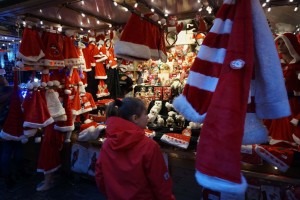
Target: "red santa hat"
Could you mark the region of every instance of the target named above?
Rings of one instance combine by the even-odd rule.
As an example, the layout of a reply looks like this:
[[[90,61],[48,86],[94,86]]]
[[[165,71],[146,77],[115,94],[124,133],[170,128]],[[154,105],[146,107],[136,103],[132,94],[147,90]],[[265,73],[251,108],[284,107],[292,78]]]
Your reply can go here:
[[[74,95],[72,99],[71,100],[71,106],[72,114],[74,115],[78,115],[82,114],[82,112],[80,93],[78,86],[76,90],[74,87],[73,93],[74,91]]]
[[[295,63],[299,61],[300,61],[300,45],[297,39],[297,36],[292,33],[285,33],[281,35],[280,35],[275,38],[275,41],[279,40],[277,39],[282,39],[286,45],[289,51],[289,52],[294,59],[290,62],[293,63]]]
[[[63,53],[65,64],[67,66],[71,66],[71,67],[75,66],[79,66],[83,64],[83,63],[77,50],[74,44],[75,42],[73,41],[75,41],[73,37],[65,36],[64,40],[64,44]]]
[[[105,130],[105,125],[101,125],[93,121],[88,123],[80,125],[80,131],[78,135],[78,141],[88,141],[97,139],[99,137],[100,133],[104,128]]]
[[[20,45],[19,50],[17,53],[17,58],[20,58],[24,60],[22,61],[36,62],[38,61],[45,56],[44,52],[43,51],[44,48],[40,37],[38,31],[34,29],[26,27],[23,32],[22,41]]]
[[[0,133],[0,137],[3,139],[8,140],[18,141],[22,141],[26,142],[26,138],[23,131],[23,127],[24,117],[23,112],[21,108],[21,102],[19,93],[18,80],[18,72],[14,71],[14,87],[13,92],[11,98],[8,115],[3,126],[3,128]]]
[[[72,67],[71,71],[70,72],[70,83],[74,85],[79,85],[79,82],[81,82],[81,80],[80,76],[78,72],[78,68]]]
[[[49,90],[46,90],[45,94],[47,105],[47,107],[52,118],[58,118],[64,115],[65,115],[65,110],[62,105],[59,98],[59,93],[52,89],[47,89]]]
[[[66,114],[66,118],[68,118],[64,121],[60,121],[56,122],[54,127],[56,131],[57,130],[63,132],[68,132],[73,131],[75,127],[74,126],[74,122],[75,118],[73,117],[71,101],[70,100],[70,90],[65,90],[65,94],[63,96],[63,106],[65,110]]]
[[[26,96],[24,100],[22,105],[24,112],[24,120],[23,127],[36,128],[42,128],[54,122],[54,120],[51,116],[48,109],[47,104],[45,97],[45,91],[34,89],[33,91],[29,91]]]
[[[152,56],[156,55],[159,57],[158,53],[158,49],[155,42],[156,32],[151,28],[155,29],[153,25],[149,22],[145,20],[141,19],[141,17],[133,13],[132,13],[121,35],[120,40],[115,43],[115,53],[116,57],[122,58],[128,60],[135,60],[142,61],[149,60]]]
[[[163,135],[160,140],[167,143],[177,147],[184,148],[182,149],[187,149],[190,141],[190,138],[192,137],[184,135],[175,133],[167,133]]]
[[[62,35],[57,33],[49,32],[47,35],[47,44],[45,50],[45,57],[42,59],[43,65],[48,66],[62,67],[65,65],[64,60],[64,58],[62,52],[63,42]]]
[[[204,123],[201,133],[201,138],[197,148],[196,169],[196,178],[199,184],[207,188],[218,191],[232,193],[241,193],[245,192],[247,185],[245,178],[241,175],[240,164],[240,151],[243,135],[252,74],[255,65],[255,93],[256,113],[259,118],[276,118],[288,116],[290,112],[280,64],[274,42],[262,9],[258,0],[251,1],[235,0],[226,0],[218,12],[213,26],[204,41],[192,66],[183,94],[174,100],[173,104],[175,109],[184,115],[187,119],[191,121]]]

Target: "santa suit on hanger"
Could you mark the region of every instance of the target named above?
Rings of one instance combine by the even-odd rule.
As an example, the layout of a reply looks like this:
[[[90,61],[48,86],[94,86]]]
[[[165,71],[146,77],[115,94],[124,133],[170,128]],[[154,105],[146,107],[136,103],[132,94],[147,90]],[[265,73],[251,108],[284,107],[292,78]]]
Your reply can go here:
[[[295,142],[300,145],[300,129],[299,125],[300,115],[300,81],[298,77],[300,69],[300,45],[295,35],[291,33],[285,33],[275,38],[276,43],[281,38],[286,45],[289,52],[293,59],[290,63],[286,63],[282,59],[282,68],[285,81],[285,84],[288,95],[291,111],[292,112],[291,116],[279,119],[274,119],[269,126],[269,134],[271,138],[270,144],[275,144],[280,145],[279,143],[283,142],[295,145]]]

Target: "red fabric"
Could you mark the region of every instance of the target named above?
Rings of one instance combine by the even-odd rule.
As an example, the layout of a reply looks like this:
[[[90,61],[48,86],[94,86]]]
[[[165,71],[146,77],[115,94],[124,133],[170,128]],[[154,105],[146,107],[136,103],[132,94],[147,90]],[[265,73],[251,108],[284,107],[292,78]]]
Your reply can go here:
[[[55,129],[64,132],[73,131],[74,129],[73,116],[72,111],[70,98],[68,94],[64,94],[63,99],[63,107],[65,108],[67,119],[66,121],[62,121],[56,122],[56,124]]]
[[[83,48],[82,51],[85,61],[86,66],[85,71],[91,71],[91,63],[89,53],[90,55],[89,50],[89,48],[87,47],[85,48]]]
[[[54,128],[54,123],[53,123],[44,128],[44,135],[41,146],[38,162],[37,170],[40,172],[49,173],[57,170],[61,164],[61,155],[60,155],[62,147],[63,147],[64,135],[58,131],[57,132]]]
[[[19,55],[17,56],[27,61],[31,61],[35,62],[42,58],[44,56],[44,52],[43,51],[44,47],[41,39],[37,30],[36,30],[29,28],[26,27],[23,32],[22,41],[20,45],[19,50],[20,54],[22,54],[20,57]]]
[[[65,65],[68,66],[72,66],[72,68],[75,64],[77,66],[81,64],[81,60],[79,56],[79,53],[76,48],[74,44],[75,41],[73,37],[71,37],[65,36],[64,41],[63,55],[65,60]]]
[[[254,54],[251,6],[250,1],[237,1],[235,5],[230,5],[236,9],[235,15],[233,21],[234,21],[223,66],[221,71],[220,78],[205,119],[203,127],[201,131],[201,138],[197,148],[196,167],[201,173],[214,177],[216,177],[236,183],[241,183],[240,162],[240,151],[244,127],[244,123],[253,68]],[[240,58],[246,62],[243,68],[235,70],[230,67],[230,62]]]
[[[100,62],[97,62],[95,68],[95,79],[107,79],[107,76],[104,66],[102,62],[98,63]]]
[[[64,59],[62,51],[63,47],[63,40],[61,35],[56,33],[51,33],[51,31],[48,35],[47,45],[46,46],[45,50],[44,65],[47,66],[64,66]]]
[[[32,91],[29,91],[26,96],[23,102],[24,118],[24,127],[39,128],[45,127],[46,126],[54,121],[52,117],[50,115],[47,105],[45,97],[45,91],[41,90],[36,90]]]
[[[171,177],[169,177],[168,170],[158,144],[154,141],[146,137],[144,130],[133,123],[117,117],[110,117],[107,121],[107,127],[106,131],[107,135],[107,139],[100,150],[100,155],[97,161],[96,168],[96,183],[101,192],[107,196],[107,199],[115,200],[136,199],[145,199],[149,200],[153,199],[160,200],[158,199],[165,200],[175,199],[172,195],[172,186]],[[115,163],[117,159],[118,164]]]
[[[3,126],[2,130],[4,133],[12,136],[14,140],[18,140],[21,138],[19,137],[23,135],[23,127],[24,117],[23,112],[21,106],[21,98],[19,94],[18,79],[18,73],[16,70],[14,73],[14,86],[13,91],[10,102],[9,111],[6,119]],[[3,137],[4,139],[7,137]]]

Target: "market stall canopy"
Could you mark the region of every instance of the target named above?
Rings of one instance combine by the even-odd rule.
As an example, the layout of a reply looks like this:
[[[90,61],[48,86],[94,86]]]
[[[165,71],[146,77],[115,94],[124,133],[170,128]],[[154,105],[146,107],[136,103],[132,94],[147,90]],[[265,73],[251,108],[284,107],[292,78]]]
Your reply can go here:
[[[34,23],[41,27],[51,26],[56,27],[60,26],[64,29],[75,28],[83,31],[94,30],[103,30],[124,25],[127,21],[130,15],[130,11],[137,10],[142,13],[151,12],[158,14],[160,20],[169,16],[175,16],[179,19],[193,19],[197,15],[204,17],[212,17],[222,3],[222,0],[186,0],[182,1],[170,0],[13,0],[0,0],[0,22],[1,20],[0,31],[0,35],[11,35],[18,36],[18,26],[24,22]],[[264,0],[260,1],[266,10],[266,15],[274,32],[291,31],[299,31],[298,25],[300,24],[300,11],[296,11],[300,3],[300,0],[271,0],[267,2]]]

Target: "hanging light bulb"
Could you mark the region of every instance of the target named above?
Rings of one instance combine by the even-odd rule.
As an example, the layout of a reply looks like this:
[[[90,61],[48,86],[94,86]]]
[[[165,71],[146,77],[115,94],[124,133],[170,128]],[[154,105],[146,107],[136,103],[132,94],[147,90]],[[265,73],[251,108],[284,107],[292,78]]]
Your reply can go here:
[[[88,30],[88,34],[89,33],[92,31]]]
[[[138,7],[138,3],[136,2],[134,5],[135,9],[136,8]]]
[[[267,3],[271,1],[270,0],[266,0]]]
[[[83,28],[80,28],[81,31],[83,31]]]
[[[43,12],[41,8],[39,11],[41,14]]]
[[[271,11],[271,7],[270,6],[267,10],[269,13]]]
[[[267,3],[266,2],[262,4],[262,7],[265,7]]]
[[[293,2],[293,0],[289,0],[289,2]]]
[[[198,11],[201,12],[202,10],[202,6],[201,9],[200,7]]]
[[[83,6],[85,4],[84,0],[82,0],[81,3]]]
[[[41,19],[40,24],[43,25],[43,21]]]
[[[97,20],[97,24],[100,24],[100,22],[101,21]]]
[[[112,26],[112,24],[108,24],[109,28],[113,27]]]
[[[62,27],[60,25],[57,30],[60,32],[62,32]]]
[[[83,13],[81,13],[82,17],[85,17],[85,14]]]
[[[25,20],[22,22],[24,27],[25,25],[26,27],[26,21]]]
[[[59,13],[58,15],[58,19],[62,19],[61,15]]]
[[[199,3],[202,1],[200,0],[196,1]]]
[[[128,8],[124,7],[125,12],[129,11],[128,10]]]
[[[275,165],[274,168],[276,171],[278,169]]]
[[[80,24],[83,25],[83,22],[81,20]]]
[[[299,11],[298,10],[298,4],[294,9],[295,12]]]
[[[154,8],[151,8],[151,12],[154,12],[155,11]]]
[[[97,5],[96,8],[97,12],[99,12],[99,7]]]
[[[114,1],[114,5],[117,6],[118,5],[117,2]]]
[[[90,21],[88,17],[87,20],[88,24],[90,24]]]

